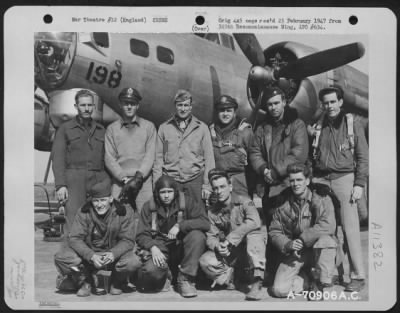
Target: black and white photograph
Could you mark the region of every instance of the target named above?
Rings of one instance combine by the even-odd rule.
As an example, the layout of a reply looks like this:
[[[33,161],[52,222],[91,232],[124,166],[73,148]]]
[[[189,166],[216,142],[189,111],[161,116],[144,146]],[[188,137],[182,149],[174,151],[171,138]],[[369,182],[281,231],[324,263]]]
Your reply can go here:
[[[5,198],[5,267],[5,298],[18,308],[118,309],[258,309],[277,308],[330,310],[334,308],[389,308],[395,294],[395,228],[395,148],[384,143],[394,142],[394,70],[379,77],[395,54],[395,43],[367,25],[366,19],[373,12],[366,10],[354,15],[343,9],[330,10],[318,9],[256,11],[252,8],[176,8],[176,12],[159,10],[151,14],[143,8],[131,12],[98,10],[68,11],[63,14],[63,23],[57,24],[60,9],[34,11],[44,25],[34,23],[24,53],[29,60],[23,83],[35,106],[24,121],[29,123],[29,134],[19,130],[10,135],[27,142],[22,149],[6,147],[5,169],[20,158],[27,160],[30,173],[24,185],[30,196],[10,192]],[[23,234],[15,239],[7,223],[20,219],[27,214]],[[377,67],[377,41],[386,44],[389,52],[381,68]],[[377,300],[384,287],[376,283],[388,280],[385,304]],[[382,123],[382,114],[375,114],[378,104],[393,115]],[[390,25],[390,13],[377,10],[375,14]],[[18,203],[18,198],[29,205],[18,212],[10,210]],[[375,103],[382,90],[388,103]],[[26,171],[21,167],[14,167],[20,180]],[[393,153],[383,165],[380,153]],[[179,11],[187,15],[179,29]],[[5,107],[8,93],[16,93],[5,84]],[[27,251],[16,252],[16,246],[25,247]],[[6,54],[12,64],[16,58]],[[9,129],[5,123],[5,139]]]

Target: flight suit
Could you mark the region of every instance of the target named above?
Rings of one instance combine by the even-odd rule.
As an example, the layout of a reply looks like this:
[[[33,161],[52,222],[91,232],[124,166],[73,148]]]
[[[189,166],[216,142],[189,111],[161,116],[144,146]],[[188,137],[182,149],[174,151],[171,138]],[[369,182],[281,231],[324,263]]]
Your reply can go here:
[[[276,273],[272,289],[272,293],[277,297],[286,297],[290,291],[297,293],[302,291],[304,279],[299,274],[301,269],[304,267],[310,268],[315,266],[319,275],[318,279],[322,283],[330,285],[332,280],[335,269],[335,262],[337,243],[335,236],[334,236],[336,228],[335,211],[331,198],[328,196],[320,197],[317,193],[307,189],[304,200],[300,202],[296,201],[294,196],[291,192],[286,200],[276,210],[273,216],[269,231],[271,242],[281,253],[282,258]],[[294,239],[301,239],[303,242],[303,249],[299,252],[299,256],[294,255],[292,251],[288,249],[288,245]]]
[[[261,222],[258,211],[250,199],[243,197],[232,195],[232,202],[230,207],[222,208],[220,203],[214,204],[208,211],[208,216],[211,224],[211,228],[207,233],[207,246],[209,250],[202,255],[200,259],[200,266],[208,278],[212,279],[217,284],[222,285],[227,284],[233,271],[233,265],[234,261],[228,262],[222,259],[215,251],[220,241],[220,233],[223,232],[227,240],[231,243],[235,252],[235,258],[245,258],[254,272],[254,277],[264,278],[264,273],[266,260],[265,255],[265,251],[267,240],[267,234],[261,227]]]
[[[363,128],[358,121],[354,120],[354,151],[352,154],[352,149],[348,133],[345,113],[341,111],[334,121],[330,123],[326,117],[323,122],[316,155],[313,182],[322,183],[328,185],[335,193],[340,200],[341,208],[340,217],[351,261],[350,264],[352,278],[361,279],[365,278],[365,271],[362,256],[360,225],[357,204],[350,201],[353,188],[356,185],[363,187],[366,185],[368,176],[368,145],[365,137]]]
[[[104,223],[97,215],[89,200],[80,210],[76,215],[75,219],[70,232],[68,245],[64,245],[54,258],[56,266],[60,275],[58,281],[68,278],[74,282],[77,289],[84,280],[91,281],[98,270],[96,269],[91,261],[92,256],[96,253],[101,254],[101,252],[112,252],[115,259],[113,263],[106,265],[104,269],[113,271],[113,279],[124,282],[140,265],[136,260],[133,250],[134,246],[134,241],[135,225],[132,210],[126,210],[124,206],[116,202],[113,203],[109,211],[106,215],[107,220]],[[61,284],[56,288],[63,289]]]
[[[257,128],[250,151],[250,160],[253,167],[259,176],[260,183],[257,188],[259,196],[263,198],[263,206],[267,225],[268,227],[272,216],[273,201],[278,194],[287,187],[289,186],[287,176],[287,165],[298,162],[303,163],[307,160],[309,148],[307,131],[304,122],[298,118],[297,110],[289,107],[285,107],[282,120],[276,122],[268,115],[265,122]],[[272,178],[274,181],[270,186],[264,182],[264,171],[266,168],[270,169]]]
[[[215,167],[214,157],[210,133],[206,125],[194,116],[191,116],[191,120],[184,131],[180,130],[174,116],[159,126],[156,148],[156,157],[153,169],[154,181],[163,175],[167,175],[173,178],[178,184],[179,189],[189,194],[196,201],[200,204],[203,204],[201,193],[203,188],[211,190],[208,180],[208,172]]]
[[[204,210],[199,204],[188,196],[180,192],[168,210],[152,199],[146,202],[141,213],[138,227],[137,242],[139,247],[138,252],[142,264],[138,274],[138,280],[137,284],[139,288],[145,291],[160,291],[164,285],[167,277],[169,269],[175,278],[179,267],[179,271],[191,277],[196,277],[199,265],[198,261],[205,249],[205,232],[209,230],[210,225]],[[151,248],[154,246],[158,247],[167,258],[168,266],[163,267],[159,267],[155,265],[151,257]],[[167,235],[169,231],[178,222],[180,230],[176,240],[167,239]],[[184,205],[181,207],[181,196],[185,197]]]
[[[104,140],[105,130],[103,126],[92,120],[89,128],[85,128],[78,116],[62,124],[57,131],[52,149],[53,166],[52,166],[55,179],[55,185],[56,189],[65,186],[68,190],[68,199],[65,204],[66,224],[63,232],[67,233],[70,229],[77,211],[85,203],[87,196],[87,191],[95,184],[103,180],[107,175],[104,169]]]
[[[233,188],[233,194],[249,197],[249,191],[247,177],[249,170],[247,167],[248,163],[248,152],[254,135],[250,124],[247,123],[243,120],[235,119],[232,124],[222,129],[218,122],[209,126],[214,150],[215,164],[217,169],[221,169],[226,171],[230,177]]]

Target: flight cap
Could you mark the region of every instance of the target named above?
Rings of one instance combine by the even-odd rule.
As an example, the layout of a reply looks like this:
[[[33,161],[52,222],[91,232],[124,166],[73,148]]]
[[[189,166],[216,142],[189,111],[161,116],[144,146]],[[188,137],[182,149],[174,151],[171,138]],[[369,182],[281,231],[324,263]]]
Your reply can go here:
[[[174,102],[177,103],[177,102],[181,102],[185,101],[189,99],[192,99],[192,96],[190,92],[186,90],[182,89],[178,90],[174,98]]]

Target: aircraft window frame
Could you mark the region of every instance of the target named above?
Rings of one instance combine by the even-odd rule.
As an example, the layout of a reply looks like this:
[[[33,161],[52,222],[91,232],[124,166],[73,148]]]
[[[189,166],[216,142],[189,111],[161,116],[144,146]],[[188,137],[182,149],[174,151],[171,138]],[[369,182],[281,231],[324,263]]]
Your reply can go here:
[[[94,42],[98,47],[105,48],[109,48],[110,46],[110,41],[109,34],[106,32],[93,32],[92,34],[92,38]],[[102,38],[100,38],[96,36],[105,36]]]
[[[146,58],[149,57],[150,52],[149,45],[145,41],[134,38],[131,38],[130,41],[130,50],[132,54],[142,57]],[[133,43],[134,41],[134,45]]]
[[[175,61],[175,56],[172,50],[168,48],[161,46],[157,46],[156,48],[157,60],[161,62],[169,65],[173,65]]]

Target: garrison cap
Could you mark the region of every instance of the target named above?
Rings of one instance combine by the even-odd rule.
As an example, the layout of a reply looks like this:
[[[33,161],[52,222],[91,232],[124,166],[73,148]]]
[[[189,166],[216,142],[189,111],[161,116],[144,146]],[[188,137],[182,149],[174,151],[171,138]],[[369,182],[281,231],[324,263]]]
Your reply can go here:
[[[216,168],[212,169],[211,169],[208,174],[208,178],[211,184],[211,181],[217,178],[224,177],[228,180],[229,180],[229,176],[227,172],[224,170]]]
[[[263,103],[265,103],[271,98],[278,95],[283,95],[281,96],[285,97],[285,93],[280,88],[276,87],[268,87],[264,89],[263,97],[262,102]]]
[[[223,95],[215,102],[214,106],[215,110],[218,110],[228,108],[232,108],[236,109],[238,108],[238,104],[235,98],[232,97],[228,95]]]
[[[119,100],[122,101],[129,101],[138,102],[142,100],[142,98],[140,94],[136,89],[130,87],[128,88],[123,88],[119,95]]]
[[[110,178],[107,177],[102,180],[103,181],[98,182],[91,187],[88,193],[88,197],[95,198],[100,198],[107,197],[111,196],[111,182]]]
[[[319,92],[319,96],[318,96],[320,101],[322,101],[323,97],[328,94],[332,93],[336,93],[337,95],[338,100],[342,99],[343,97],[343,91],[342,87],[338,85],[333,85],[335,86],[331,86],[321,89]]]
[[[174,98],[174,102],[181,102],[185,101],[189,99],[192,99],[192,96],[190,92],[186,90],[182,89],[178,90]]]

